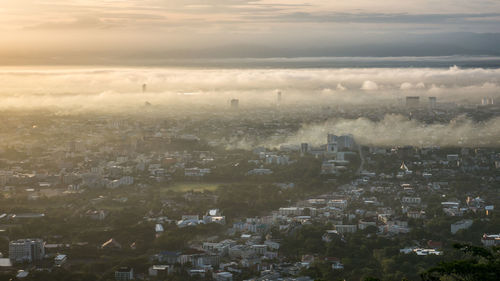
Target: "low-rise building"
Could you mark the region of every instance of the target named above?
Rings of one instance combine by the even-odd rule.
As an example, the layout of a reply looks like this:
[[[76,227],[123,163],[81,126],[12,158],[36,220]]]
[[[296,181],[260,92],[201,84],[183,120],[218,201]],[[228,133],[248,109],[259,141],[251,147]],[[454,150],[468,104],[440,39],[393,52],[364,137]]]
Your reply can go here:
[[[174,269],[173,265],[152,265],[148,270],[148,272],[149,276],[161,278],[166,277],[167,275],[172,273]]]
[[[343,199],[332,199],[334,200],[329,200],[327,204],[329,207],[333,207],[338,208],[342,210],[346,208],[347,208],[348,203],[347,200]]]
[[[232,281],[233,279],[233,274],[229,272],[215,272],[213,278],[217,281]]]
[[[459,221],[450,225],[450,229],[452,234],[456,234],[459,230],[467,229],[471,227],[473,223],[473,220],[462,220],[460,221]]]
[[[211,169],[207,168],[185,168],[184,173],[185,176],[188,177],[202,177],[206,175],[211,173]]]
[[[120,281],[127,281],[132,280],[134,279],[134,275],[133,268],[127,267],[120,267],[119,269],[115,271],[115,280]]]
[[[491,235],[485,234],[484,233],[481,239],[481,243],[485,246],[488,247],[492,246],[496,246],[500,245],[500,234],[493,234]]]
[[[355,233],[357,230],[357,225],[335,225],[335,229],[338,233],[342,234],[349,233]]]
[[[54,263],[56,267],[60,267],[67,262],[67,255],[61,254],[57,255],[54,259]]]
[[[402,197],[401,202],[405,204],[420,204],[421,202],[421,198],[419,197],[412,197],[404,196],[406,197]]]

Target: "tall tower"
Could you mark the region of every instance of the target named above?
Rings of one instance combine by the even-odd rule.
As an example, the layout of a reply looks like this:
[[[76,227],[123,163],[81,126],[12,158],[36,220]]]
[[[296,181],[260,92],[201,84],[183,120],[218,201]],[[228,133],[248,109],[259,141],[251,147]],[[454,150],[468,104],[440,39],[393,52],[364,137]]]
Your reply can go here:
[[[238,109],[239,105],[239,100],[237,99],[231,99],[230,101],[230,105],[232,109]]]
[[[436,107],[437,102],[437,98],[435,97],[429,97],[429,108],[431,109],[435,109]]]
[[[337,136],[333,134],[329,133],[328,132],[327,139],[327,143],[332,143],[337,141]]]
[[[281,91],[277,91],[277,103],[280,104],[282,99],[282,95]]]
[[[332,134],[328,134],[327,139],[327,152],[329,152],[336,153],[338,150],[338,141],[337,143],[338,138],[336,135]]]
[[[301,143],[301,156],[303,156],[307,153],[309,152],[309,144],[307,143]]]
[[[145,93],[147,89],[147,85],[145,84],[143,84],[142,87],[142,92]]]
[[[494,99],[490,97],[484,97],[483,99],[482,97],[481,104],[482,105],[493,105],[494,103]]]

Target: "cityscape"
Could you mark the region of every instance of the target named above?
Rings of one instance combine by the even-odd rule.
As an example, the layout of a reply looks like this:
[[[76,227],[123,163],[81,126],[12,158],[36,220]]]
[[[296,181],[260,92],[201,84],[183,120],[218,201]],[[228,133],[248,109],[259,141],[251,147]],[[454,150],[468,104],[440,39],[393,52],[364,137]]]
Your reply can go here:
[[[164,114],[164,108],[140,103],[145,112],[142,116],[127,114],[88,114],[63,115],[46,111],[5,111],[2,115],[2,139],[2,212],[0,216],[2,241],[2,274],[50,279],[59,274],[81,279],[154,280],[165,278],[169,280],[276,280],[355,279],[378,275],[393,280],[404,278],[418,279],[418,271],[456,256],[452,245],[459,242],[491,248],[500,243],[499,224],[495,206],[499,205],[500,152],[494,142],[480,146],[385,146],[360,144],[355,135],[325,131],[318,144],[306,142],[284,143],[278,146],[258,145],[257,140],[289,140],[304,122],[320,122],[326,118],[348,118],[354,116],[377,120],[393,114],[424,122],[437,116],[448,124],[464,113],[474,119],[498,118],[500,111],[494,101],[465,105],[443,105],[434,97],[422,101],[415,95],[384,109],[358,107],[350,110],[302,105],[285,109],[286,92],[276,93],[274,108],[245,108],[237,99],[231,99],[222,111],[197,109],[196,113]]]
[[[500,137],[500,4],[496,1],[378,1],[260,0],[118,1],[90,0],[44,1],[24,0],[0,3],[0,43],[0,236],[0,281],[123,281],[134,280],[157,281],[410,281],[500,281]]]

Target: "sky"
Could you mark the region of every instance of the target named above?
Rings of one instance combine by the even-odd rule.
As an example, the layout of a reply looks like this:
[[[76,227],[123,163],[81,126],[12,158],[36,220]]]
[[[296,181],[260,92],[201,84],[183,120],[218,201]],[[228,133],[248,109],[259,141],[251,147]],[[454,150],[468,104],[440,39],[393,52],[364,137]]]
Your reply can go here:
[[[411,1],[389,0],[337,0],[333,1],[317,0],[300,1],[294,0],[99,0],[0,0],[0,56],[4,65],[43,64],[74,64],[141,63],[148,64],[158,60],[185,58],[272,57],[359,56],[486,55],[499,55],[498,44],[500,40],[500,0],[415,0]]]

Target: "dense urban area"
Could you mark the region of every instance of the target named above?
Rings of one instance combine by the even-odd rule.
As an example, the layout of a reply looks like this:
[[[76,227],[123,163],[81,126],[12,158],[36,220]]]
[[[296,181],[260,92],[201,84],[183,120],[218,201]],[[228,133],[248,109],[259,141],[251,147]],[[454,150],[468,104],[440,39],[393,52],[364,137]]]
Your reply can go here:
[[[500,243],[500,143],[479,135],[475,145],[466,139],[447,146],[434,145],[431,136],[414,136],[428,141],[416,146],[370,143],[362,133],[337,132],[324,127],[314,143],[300,137],[305,124],[320,124],[333,119],[352,120],[361,118],[375,122],[394,117],[423,126],[459,122],[462,116],[478,124],[500,117],[500,107],[488,98],[473,104],[442,103],[435,98],[410,97],[398,102],[371,106],[303,105],[285,106],[279,103],[287,97],[278,92],[274,103],[266,107],[247,107],[237,99],[230,100],[225,107],[170,108],[143,101],[133,111],[117,113],[89,112],[62,113],[55,109],[3,110],[0,114],[0,280],[298,280],[498,280],[500,265],[498,247]],[[444,276],[456,276],[478,273],[483,274],[481,279],[438,279]]]

